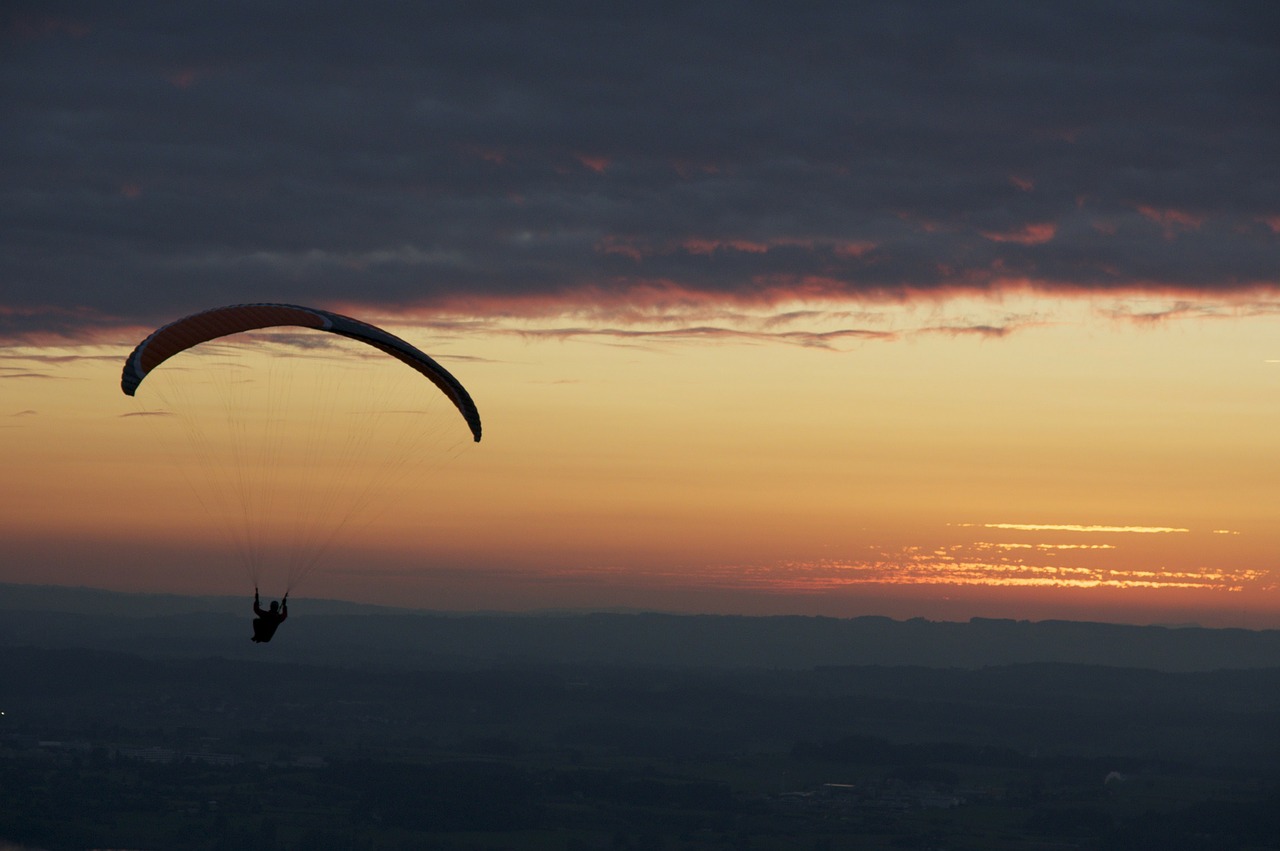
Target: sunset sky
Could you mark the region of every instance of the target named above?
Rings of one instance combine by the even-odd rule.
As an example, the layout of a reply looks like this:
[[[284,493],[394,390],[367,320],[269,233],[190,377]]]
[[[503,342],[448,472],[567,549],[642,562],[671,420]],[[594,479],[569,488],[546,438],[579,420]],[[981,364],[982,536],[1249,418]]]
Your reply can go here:
[[[178,386],[232,366],[302,391],[339,373],[396,401],[350,403],[326,428],[346,434],[353,410],[384,409],[359,462],[367,470],[388,426],[431,403],[431,433],[342,527],[296,595],[438,609],[634,608],[723,613],[1053,618],[1280,628],[1280,6],[1262,2],[664,4],[530,3],[17,3],[3,12],[0,243],[0,581],[181,593],[243,594],[252,581],[167,429],[178,418],[145,382],[134,400],[119,390],[124,357],[155,327],[202,309],[244,302],[285,302],[330,309],[382,326],[432,355],[468,388],[485,422],[482,443],[415,372],[295,333],[234,339],[179,355],[165,377]],[[276,477],[296,486],[264,533],[263,560],[287,557],[278,525],[336,503],[314,480],[350,490],[364,473],[339,471],[326,438],[292,444]],[[286,428],[315,428],[316,415],[301,401]]]

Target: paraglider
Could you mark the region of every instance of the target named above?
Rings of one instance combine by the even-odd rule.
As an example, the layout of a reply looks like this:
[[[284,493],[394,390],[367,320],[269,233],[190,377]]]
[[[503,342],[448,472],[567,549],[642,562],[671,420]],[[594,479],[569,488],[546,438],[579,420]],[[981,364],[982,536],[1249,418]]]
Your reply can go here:
[[[261,643],[269,642],[278,628],[288,616],[287,597],[287,592],[280,602],[271,601],[267,610],[261,609],[258,589],[255,588],[253,611],[256,617],[252,624],[254,633],[251,637],[252,642]]]
[[[254,642],[267,643],[287,615],[287,595],[317,564],[323,554],[357,515],[366,514],[391,484],[420,470],[422,458],[448,454],[449,436],[458,432],[459,413],[473,442],[481,441],[481,419],[469,393],[450,372],[415,346],[381,328],[328,310],[278,303],[229,305],[193,314],[160,327],[143,339],[126,358],[121,377],[122,393],[159,400],[161,406],[140,411],[163,437],[156,445],[172,440],[170,454],[195,490],[209,527],[221,526],[243,562],[254,585]],[[284,605],[261,609],[257,587],[277,562],[286,562]],[[202,357],[183,356],[179,366],[170,366],[177,356],[194,348]]]

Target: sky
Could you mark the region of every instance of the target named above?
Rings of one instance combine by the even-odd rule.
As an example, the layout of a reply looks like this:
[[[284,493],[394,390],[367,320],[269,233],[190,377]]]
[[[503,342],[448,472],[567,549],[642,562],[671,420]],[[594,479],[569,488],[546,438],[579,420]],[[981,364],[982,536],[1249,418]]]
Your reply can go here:
[[[1091,620],[1280,628],[1280,105],[1280,9],[1270,2],[678,3],[83,3],[16,0],[0,16],[0,467],[0,581],[238,595],[256,579],[280,594],[293,541],[282,530],[309,511],[320,542],[295,595],[448,610],[637,609],[744,614]],[[377,359],[298,331],[224,339],[180,355],[130,398],[118,386],[124,358],[154,328],[205,308],[259,301],[310,305],[375,323],[427,352],[468,388],[484,420],[484,440],[473,445],[462,419]],[[263,395],[230,403],[236,417],[256,423],[270,399],[296,398],[274,466],[243,464],[277,488],[252,533],[228,529],[214,497],[225,462],[202,460],[188,429],[228,418],[160,395],[160,381],[205,388],[219,370]],[[340,469],[333,434],[369,435]],[[392,437],[402,420],[430,421],[430,437]],[[394,388],[384,401],[356,402],[356,388]],[[313,399],[344,399],[325,421]],[[349,416],[376,408],[381,420],[356,426]]]

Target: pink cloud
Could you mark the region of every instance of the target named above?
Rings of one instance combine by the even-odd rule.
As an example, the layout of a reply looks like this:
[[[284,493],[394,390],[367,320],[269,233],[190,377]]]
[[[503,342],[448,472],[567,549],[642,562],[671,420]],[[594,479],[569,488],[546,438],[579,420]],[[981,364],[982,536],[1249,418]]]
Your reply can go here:
[[[1178,232],[1199,229],[1207,217],[1172,208],[1158,208],[1147,205],[1140,205],[1136,208],[1145,217],[1161,225],[1163,229],[1165,239],[1173,239]]]
[[[689,238],[681,242],[681,248],[693,254],[708,255],[725,249],[749,253],[766,253],[771,247],[770,243],[746,240],[721,240],[697,238]]]
[[[990,241],[1028,245],[1037,245],[1051,241],[1057,233],[1057,225],[1053,223],[1032,223],[1013,230],[1000,232],[982,231],[982,236]]]
[[[597,242],[595,248],[598,252],[606,254],[618,254],[639,262],[646,252],[641,249],[635,240],[617,236],[609,235]]]
[[[601,156],[593,156],[582,154],[576,154],[575,156],[582,165],[592,171],[598,173],[604,173],[611,162],[609,158]]]
[[[834,250],[837,255],[845,257],[854,257],[859,258],[864,256],[874,250],[878,247],[878,243],[870,241],[851,241],[847,242],[838,243],[834,246]]]
[[[905,222],[907,222],[924,232],[930,234],[947,232],[952,229],[949,224],[935,220],[920,218],[910,213],[903,211],[895,213],[896,217]]]

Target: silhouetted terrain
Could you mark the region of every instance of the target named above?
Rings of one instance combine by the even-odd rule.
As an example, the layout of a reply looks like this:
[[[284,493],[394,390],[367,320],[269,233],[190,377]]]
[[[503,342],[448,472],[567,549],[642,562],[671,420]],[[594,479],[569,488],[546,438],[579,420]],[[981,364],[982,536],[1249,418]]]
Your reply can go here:
[[[1265,634],[982,622],[967,624],[787,618],[685,618],[653,615],[467,616],[383,614],[303,601],[276,643],[258,649],[248,642],[248,616],[219,610],[231,601],[142,600],[87,591],[67,592],[56,615],[25,610],[9,586],[0,591],[0,842],[45,849],[499,849],[876,849],[1280,849],[1280,667],[1185,671],[1049,661],[980,665],[979,647],[1004,633],[1039,638],[1024,654],[1067,652],[1070,636],[1113,636],[1115,654],[1167,652],[1182,641],[1208,659],[1232,641]],[[834,652],[822,644],[872,627],[906,636],[912,653],[927,659],[929,636],[968,645],[932,653],[970,660],[967,666],[820,664]],[[342,629],[359,637],[354,650],[343,649]],[[770,639],[796,648],[789,659]]]
[[[920,665],[938,667],[969,667],[1036,662],[1061,662],[1186,671],[1279,666],[1280,630],[1177,628],[1055,621],[1032,622],[978,618],[965,623],[862,617],[849,619],[792,616],[754,617],[636,613],[471,614],[430,613],[327,601],[291,600],[291,619],[268,650],[248,643],[251,599],[131,595],[87,589],[0,585],[0,643],[111,649],[148,655],[191,656],[213,655],[282,661],[415,667],[484,662],[558,662],[735,667],[806,668],[818,665]]]

